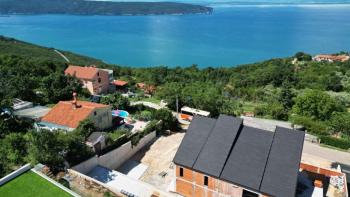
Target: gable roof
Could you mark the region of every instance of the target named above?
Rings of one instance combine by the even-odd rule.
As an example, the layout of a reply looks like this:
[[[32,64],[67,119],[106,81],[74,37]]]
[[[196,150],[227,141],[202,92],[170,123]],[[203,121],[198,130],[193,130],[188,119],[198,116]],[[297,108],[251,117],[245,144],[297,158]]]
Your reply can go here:
[[[267,192],[273,196],[277,196],[294,197],[296,193],[292,193],[292,188],[295,188],[297,185],[297,178],[300,162],[300,156],[302,153],[302,148],[305,134],[302,132],[290,132],[290,129],[283,128],[281,127],[277,127],[269,156],[269,159],[267,163],[264,176],[262,181],[260,190],[263,192]],[[288,185],[289,187],[284,186]]]
[[[75,76],[77,78],[82,79],[86,79],[91,80],[96,76],[99,71],[99,69],[95,67],[83,67],[79,66],[69,65],[69,67],[65,70],[65,74],[68,75]],[[105,70],[104,72],[106,72]]]
[[[43,117],[41,121],[50,123],[71,128],[76,128],[78,127],[80,122],[84,120],[97,108],[101,108],[110,107],[107,105],[100,104],[84,101],[78,101],[78,103],[76,103],[80,106],[76,108],[73,107],[73,101],[60,101],[59,103],[54,106],[50,112],[49,112]]]
[[[242,119],[235,118],[231,116],[221,115],[220,116],[210,134],[198,157],[193,169],[201,172],[205,172],[207,174],[215,177],[219,177],[224,166],[227,158],[230,153],[232,146],[240,129],[242,123]]]
[[[181,145],[177,151],[174,160],[175,161],[182,164],[182,165],[187,167],[192,168],[202,148],[207,140],[208,136],[212,129],[215,124],[216,120],[214,119],[198,116],[199,117],[196,116],[192,121],[183,140],[182,139]],[[201,131],[202,132],[197,132],[197,131]]]
[[[251,189],[258,191],[261,183],[265,168],[267,160],[274,134],[273,132],[266,131],[252,127],[248,127],[244,126],[242,129],[241,134],[236,143],[228,159],[227,163],[222,172],[221,177],[223,179],[237,184],[241,184]]]
[[[217,120],[208,118],[198,117],[194,118],[174,158],[174,163],[208,175],[246,188],[260,193],[275,196],[294,196],[296,188],[297,178],[305,133],[302,131],[298,131],[285,128],[277,127],[275,132],[268,131],[243,125],[242,119],[223,115],[220,115]]]

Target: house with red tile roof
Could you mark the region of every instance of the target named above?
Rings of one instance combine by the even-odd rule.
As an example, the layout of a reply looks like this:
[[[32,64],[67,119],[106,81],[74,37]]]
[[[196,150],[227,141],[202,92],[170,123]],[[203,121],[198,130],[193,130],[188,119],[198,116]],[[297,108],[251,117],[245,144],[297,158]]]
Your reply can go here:
[[[126,93],[128,90],[128,83],[127,81],[119,80],[114,80],[111,84],[114,86],[115,90],[119,92]]]
[[[69,131],[73,130],[78,127],[80,122],[84,120],[89,119],[94,123],[95,127],[101,130],[109,128],[112,126],[112,115],[110,106],[101,104],[84,101],[77,101],[76,99],[72,101],[61,101],[53,107],[51,111],[46,114],[41,120],[42,121],[38,124],[41,128],[45,128],[50,130],[61,129]]]
[[[111,75],[109,70],[96,68],[95,66],[83,67],[79,66],[69,65],[67,69],[65,70],[65,74],[68,75],[78,78],[82,83],[84,88],[87,88],[92,95],[98,95],[107,93],[109,88],[110,79],[111,79],[110,75]],[[113,72],[112,70],[112,74],[113,76]]]
[[[127,81],[119,80],[114,80],[113,83],[115,86],[122,87],[126,86],[128,83]]]
[[[313,60],[319,62],[344,62],[349,60],[350,58],[350,56],[346,55],[331,55],[325,54],[321,54],[319,55],[315,55],[317,56],[313,57]]]

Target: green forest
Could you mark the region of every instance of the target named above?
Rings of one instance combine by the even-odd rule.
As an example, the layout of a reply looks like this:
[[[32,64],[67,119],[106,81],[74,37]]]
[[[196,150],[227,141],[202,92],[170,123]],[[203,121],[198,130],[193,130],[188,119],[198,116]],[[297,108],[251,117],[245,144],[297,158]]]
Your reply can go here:
[[[75,0],[0,0],[0,14],[6,15],[7,14],[61,14],[84,15],[146,15],[177,14],[207,13],[212,13],[212,8],[203,6],[184,3],[168,2],[123,2],[101,1]]]
[[[213,117],[223,114],[238,116],[246,112],[253,112],[258,117],[290,121],[295,124],[302,125],[311,133],[319,136],[323,143],[343,149],[350,149],[350,62],[314,62],[308,54],[300,52],[289,58],[273,59],[258,63],[233,67],[211,68],[200,69],[195,65],[188,67],[168,67],[164,66],[148,68],[135,68],[104,64],[102,61],[68,52],[60,51],[69,56],[73,64],[84,65],[94,64],[100,67],[113,69],[115,78],[128,81],[131,88],[139,82],[157,86],[153,97],[167,102],[170,109],[175,110],[177,97],[180,107],[185,105],[209,111]],[[0,105],[0,109],[10,108],[13,97],[44,105],[54,104],[61,100],[70,100],[74,90],[83,96],[87,93],[76,79],[64,75],[63,71],[68,66],[66,61],[50,49],[2,37],[0,41]],[[0,157],[0,177],[27,161],[49,163],[56,163],[64,160],[74,164],[91,155],[84,145],[84,137],[79,130],[68,135],[60,133],[46,133],[39,135],[32,130],[31,123],[0,112],[0,148],[2,153]],[[46,155],[59,155],[48,160]],[[59,153],[63,151],[67,154],[63,158]],[[78,152],[79,158],[71,156]],[[299,61],[292,63],[295,58]]]

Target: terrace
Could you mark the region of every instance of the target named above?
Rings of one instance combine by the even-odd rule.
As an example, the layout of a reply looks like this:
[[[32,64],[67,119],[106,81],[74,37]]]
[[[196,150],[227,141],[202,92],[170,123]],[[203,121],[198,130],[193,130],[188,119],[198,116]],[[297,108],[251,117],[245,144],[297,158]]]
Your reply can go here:
[[[171,191],[173,188],[173,182],[171,182],[175,180],[175,172],[174,167],[172,161],[179,146],[185,134],[186,133],[175,133],[168,136],[164,136],[160,137],[152,143],[146,146],[139,151],[130,159],[121,166],[118,171],[123,173],[131,177],[136,177],[140,180],[147,183],[155,186],[159,189],[165,191]],[[138,175],[134,174],[138,171]]]

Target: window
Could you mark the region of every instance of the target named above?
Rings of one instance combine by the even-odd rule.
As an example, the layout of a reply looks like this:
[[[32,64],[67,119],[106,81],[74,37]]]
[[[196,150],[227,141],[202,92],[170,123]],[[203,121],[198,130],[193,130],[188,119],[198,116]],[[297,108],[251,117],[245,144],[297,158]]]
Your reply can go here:
[[[101,83],[101,78],[98,78],[98,83]]]
[[[94,113],[95,117],[97,114],[96,110]]]
[[[97,76],[99,76],[100,75],[98,71]]]
[[[243,190],[243,192],[242,197],[258,197],[259,195],[255,193],[245,190]]]
[[[180,168],[180,177],[183,177],[183,168]]]
[[[204,176],[204,185],[207,186],[208,186],[208,177],[206,176]]]

